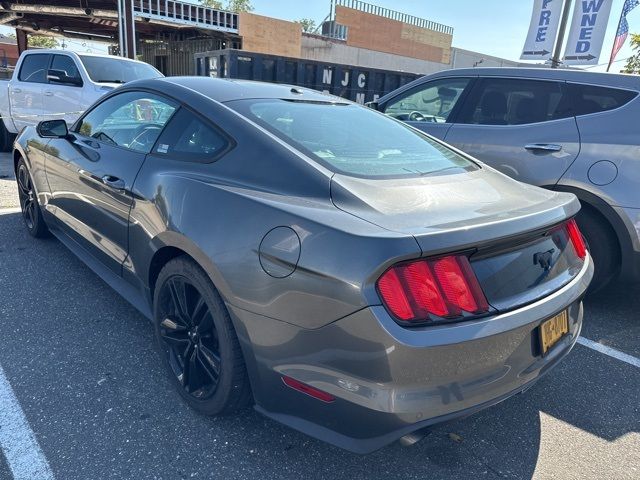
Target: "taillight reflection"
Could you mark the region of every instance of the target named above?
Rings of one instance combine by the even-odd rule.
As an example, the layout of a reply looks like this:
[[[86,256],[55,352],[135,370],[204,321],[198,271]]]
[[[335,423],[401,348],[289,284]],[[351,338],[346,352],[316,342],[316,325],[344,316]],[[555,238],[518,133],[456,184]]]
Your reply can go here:
[[[432,259],[423,259],[397,265],[386,271],[377,282],[378,291],[387,309],[399,320],[416,323],[430,320],[432,316],[444,318],[453,318],[462,316],[464,312],[471,314],[481,314],[489,311],[489,305],[466,256],[458,255]]]

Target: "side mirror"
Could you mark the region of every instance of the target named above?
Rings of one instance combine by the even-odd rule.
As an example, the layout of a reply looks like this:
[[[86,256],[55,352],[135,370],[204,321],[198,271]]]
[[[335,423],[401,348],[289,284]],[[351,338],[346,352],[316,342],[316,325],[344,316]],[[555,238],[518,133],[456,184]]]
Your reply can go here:
[[[47,120],[39,122],[36,128],[36,130],[39,136],[45,138],[66,138],[69,134],[67,124],[65,120],[59,119],[54,120]]]
[[[60,70],[51,69],[47,71],[47,80],[53,83],[68,84],[76,86],[83,86],[82,78],[75,76],[68,76],[66,71]]]

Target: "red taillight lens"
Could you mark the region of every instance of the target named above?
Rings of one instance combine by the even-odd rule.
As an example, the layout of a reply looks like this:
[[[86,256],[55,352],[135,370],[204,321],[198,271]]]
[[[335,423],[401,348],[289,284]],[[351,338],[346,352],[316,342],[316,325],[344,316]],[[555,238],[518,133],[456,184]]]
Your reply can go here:
[[[488,312],[489,306],[466,256],[459,255],[439,258],[431,260],[420,260],[395,266],[386,271],[378,281],[378,290],[385,305],[397,319],[409,322],[419,322],[429,320],[430,316],[444,317],[448,318],[461,316],[463,312],[478,314]]]
[[[567,222],[566,226],[569,237],[574,247],[577,256],[582,259],[586,258],[587,249],[585,241],[579,229],[575,220],[572,219]]]

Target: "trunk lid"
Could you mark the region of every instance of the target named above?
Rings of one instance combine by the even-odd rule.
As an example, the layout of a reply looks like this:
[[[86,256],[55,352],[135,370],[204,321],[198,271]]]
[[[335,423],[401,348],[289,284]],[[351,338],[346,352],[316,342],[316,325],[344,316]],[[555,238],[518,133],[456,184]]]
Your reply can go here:
[[[395,179],[364,179],[335,174],[332,179],[331,192],[333,203],[344,211],[391,231],[412,235],[416,240],[424,256],[435,256],[447,253],[464,251],[469,253],[471,264],[490,304],[501,311],[531,302],[565,285],[579,272],[583,262],[577,257],[565,229],[556,227],[576,214],[580,207],[577,198],[571,194],[550,191],[520,183],[486,166],[473,172]]]

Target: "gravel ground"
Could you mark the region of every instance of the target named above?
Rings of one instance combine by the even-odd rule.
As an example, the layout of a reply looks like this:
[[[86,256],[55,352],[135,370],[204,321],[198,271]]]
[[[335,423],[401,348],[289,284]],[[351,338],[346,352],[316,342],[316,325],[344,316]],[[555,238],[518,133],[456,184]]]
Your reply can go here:
[[[5,208],[19,207],[19,204],[11,154],[7,153],[0,153],[0,209]]]

